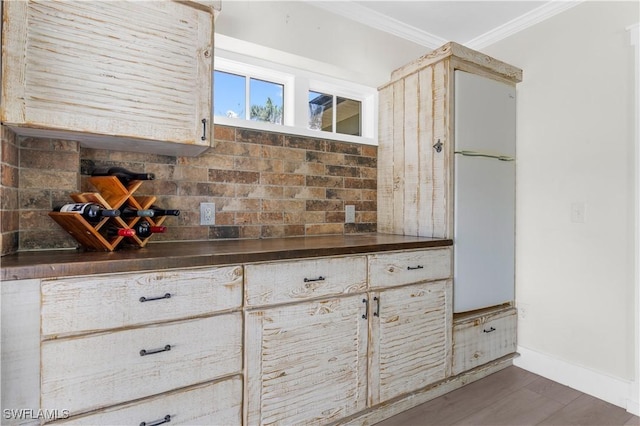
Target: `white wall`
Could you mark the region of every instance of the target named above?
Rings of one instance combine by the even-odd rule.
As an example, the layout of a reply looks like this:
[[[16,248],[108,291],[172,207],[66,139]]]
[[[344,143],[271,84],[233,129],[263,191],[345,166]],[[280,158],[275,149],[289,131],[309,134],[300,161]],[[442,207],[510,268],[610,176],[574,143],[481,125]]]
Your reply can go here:
[[[593,2],[589,1],[484,49],[485,53],[524,69],[524,81],[518,85],[518,134],[516,299],[521,311],[519,326],[519,345],[523,350],[522,362],[531,366],[542,359],[557,367],[570,365],[593,373],[594,382],[611,380],[612,388],[622,388],[636,377],[635,349],[634,244],[634,113],[634,48],[625,29],[639,20],[638,2]],[[585,223],[574,223],[571,219],[572,203],[584,203],[586,210]],[[571,382],[570,372],[548,366],[540,368],[559,381]],[[623,406],[622,395],[595,395]],[[596,389],[608,384],[594,383]]]
[[[216,49],[229,49],[267,60],[320,73],[373,87],[377,87],[389,81],[391,71],[427,53],[430,49],[328,12],[303,1],[262,1],[231,0],[222,2],[222,10],[216,21]]]

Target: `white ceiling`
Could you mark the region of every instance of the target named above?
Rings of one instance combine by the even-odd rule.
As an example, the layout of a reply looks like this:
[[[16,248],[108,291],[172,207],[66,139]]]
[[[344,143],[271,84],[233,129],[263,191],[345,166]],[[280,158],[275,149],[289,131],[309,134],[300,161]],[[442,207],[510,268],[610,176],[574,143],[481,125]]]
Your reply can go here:
[[[315,6],[380,30],[382,30],[432,49],[439,47],[449,41],[454,41],[475,49],[479,49],[563,11],[580,3],[582,0],[522,1],[513,0],[493,1],[476,0],[472,1],[451,0],[447,1],[421,0],[404,1],[374,0],[344,0],[338,1],[306,0]]]

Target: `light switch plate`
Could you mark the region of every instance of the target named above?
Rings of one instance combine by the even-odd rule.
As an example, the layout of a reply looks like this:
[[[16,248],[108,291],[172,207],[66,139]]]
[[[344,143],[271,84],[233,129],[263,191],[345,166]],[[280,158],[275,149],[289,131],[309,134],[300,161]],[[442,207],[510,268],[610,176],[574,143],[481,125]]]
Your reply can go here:
[[[215,203],[200,203],[200,225],[215,225]]]

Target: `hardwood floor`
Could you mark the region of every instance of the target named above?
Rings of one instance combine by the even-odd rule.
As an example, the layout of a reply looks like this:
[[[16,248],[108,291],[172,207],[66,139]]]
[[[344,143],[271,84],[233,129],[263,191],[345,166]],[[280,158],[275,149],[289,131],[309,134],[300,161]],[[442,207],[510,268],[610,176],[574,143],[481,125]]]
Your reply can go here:
[[[640,426],[640,419],[623,409],[514,366],[511,366],[485,378],[399,414],[377,424],[376,426],[494,425],[519,426],[532,425],[565,426],[571,425],[586,426],[603,426],[626,425]]]

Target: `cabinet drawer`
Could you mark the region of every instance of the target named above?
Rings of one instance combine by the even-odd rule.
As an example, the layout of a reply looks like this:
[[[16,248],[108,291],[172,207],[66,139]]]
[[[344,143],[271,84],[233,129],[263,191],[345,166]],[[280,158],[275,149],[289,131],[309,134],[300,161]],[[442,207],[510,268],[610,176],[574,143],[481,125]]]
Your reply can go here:
[[[44,336],[59,336],[82,332],[96,331],[191,317],[239,307],[242,303],[242,266],[230,266],[228,267],[173,270],[148,273],[104,275],[70,278],[42,282],[42,332]]]
[[[240,425],[242,410],[242,381],[239,375],[231,378],[169,393],[100,411],[89,415],[75,417],[59,423],[73,425],[95,425],[154,424],[165,419],[170,420],[170,425]]]
[[[371,288],[382,287],[389,287],[429,280],[448,279],[451,275],[451,248],[446,248],[396,252],[374,254],[369,256],[369,280]]]
[[[71,415],[132,400],[215,379],[242,371],[242,321],[241,312],[227,314],[161,325],[43,342],[41,348],[41,407],[69,409]]]
[[[516,340],[517,312],[513,308],[501,312],[470,318],[453,325],[453,374],[458,374],[476,367],[516,351]]]
[[[358,292],[366,289],[366,258],[362,256],[324,258],[297,261],[275,262],[249,265],[245,266],[245,294],[247,306],[260,306],[301,300],[330,295]]]

